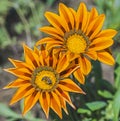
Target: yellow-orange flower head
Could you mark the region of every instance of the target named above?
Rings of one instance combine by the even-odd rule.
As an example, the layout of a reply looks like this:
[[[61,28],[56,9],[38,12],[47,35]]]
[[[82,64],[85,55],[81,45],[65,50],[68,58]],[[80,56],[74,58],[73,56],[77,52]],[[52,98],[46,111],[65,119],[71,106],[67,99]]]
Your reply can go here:
[[[74,73],[75,77],[79,80],[79,82],[83,84],[84,80],[83,75],[87,75],[91,70],[91,64],[90,59],[97,60],[107,64],[112,65],[114,64],[114,59],[108,49],[113,43],[113,39],[112,39],[116,34],[117,33],[115,30],[111,29],[102,30],[102,27],[104,22],[105,16],[104,14],[98,15],[97,9],[93,8],[92,7],[91,11],[88,11],[84,3],[80,3],[79,7],[78,8],[76,12],[73,8],[70,8],[66,6],[62,3],[60,3],[59,6],[59,15],[56,14],[51,12],[46,12],[45,15],[50,24],[50,26],[45,26],[39,29],[42,31],[50,35],[50,37],[48,37],[44,38],[36,43],[36,45],[45,44],[46,44],[46,49],[49,50],[53,48],[57,49],[57,52],[63,52],[67,55],[69,56],[69,60],[75,61],[76,64],[79,64],[80,68]]]
[[[81,88],[74,83],[70,78],[68,78],[70,74],[78,68],[78,67],[73,64],[72,65],[70,64],[69,66],[69,60],[66,55],[61,54],[55,56],[54,51],[55,50],[51,51],[48,55],[47,49],[46,51],[42,45],[41,50],[36,49],[35,47],[34,50],[31,49],[25,45],[24,44],[24,48],[25,62],[20,61],[11,59],[9,59],[11,62],[15,67],[13,68],[5,69],[5,71],[7,71],[17,76],[18,78],[6,86],[5,88],[18,88],[17,92],[14,95],[10,103],[11,104],[12,104],[24,98],[24,107],[23,114],[25,114],[39,101],[41,106],[47,117],[48,119],[49,113],[49,109],[52,108],[59,117],[62,118],[62,107],[67,114],[68,114],[66,106],[66,102],[67,102],[74,108],[75,108],[70,98],[69,93],[70,92],[72,92],[84,94],[84,93]]]

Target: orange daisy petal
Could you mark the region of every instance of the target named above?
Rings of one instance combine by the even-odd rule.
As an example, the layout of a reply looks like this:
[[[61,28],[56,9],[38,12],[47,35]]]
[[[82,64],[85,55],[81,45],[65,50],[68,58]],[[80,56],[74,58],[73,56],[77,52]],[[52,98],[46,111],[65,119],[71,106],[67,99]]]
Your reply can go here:
[[[87,75],[91,70],[92,66],[91,68],[91,62],[85,57],[81,57],[80,56],[79,61],[80,68],[83,73],[83,74]]]
[[[83,32],[87,33],[85,32],[87,31],[89,24],[90,26],[91,21],[92,21],[98,16],[98,12],[97,12],[96,8],[92,8],[92,10],[91,11],[87,13],[88,19],[86,25],[83,30]]]
[[[66,101],[61,97],[60,99],[60,103],[63,109],[68,116],[68,113],[66,105]]]
[[[85,82],[85,78],[83,74],[80,69],[80,68],[76,70],[73,74],[78,81],[82,84],[86,83]]]
[[[74,19],[74,28],[75,28],[76,16],[76,12],[73,8],[69,8],[69,9],[73,15]]]
[[[52,67],[55,68],[56,68],[57,64],[58,61],[56,56],[55,55],[56,52],[54,48],[53,52],[53,56],[51,57],[55,58],[53,60]]]
[[[39,98],[40,94],[40,93],[36,91],[34,92],[30,95],[26,97],[25,96],[24,105],[24,109],[22,114],[24,115],[35,105]]]
[[[58,84],[60,88],[66,90],[64,91],[73,92],[85,94],[81,88],[77,85],[70,79],[64,79],[62,80],[61,80],[59,84]]]
[[[26,62],[27,63],[33,66],[34,68],[40,66],[39,63],[38,59],[39,61],[38,56],[38,55],[33,52],[32,49],[31,49],[25,45],[24,46],[24,50]]]
[[[90,38],[89,37],[90,41],[92,39],[95,37],[95,34],[96,36],[101,29],[102,28],[105,17],[105,16],[106,15],[102,14],[96,18],[90,23],[86,32],[87,37],[89,34]]]
[[[66,69],[68,67],[69,63],[69,62],[68,58],[64,55],[64,56],[61,57],[63,58],[60,58],[59,62],[58,62],[56,71],[59,73]]]
[[[81,3],[77,11],[76,18],[76,30],[79,30],[82,26],[82,30],[85,25],[87,20],[86,12],[87,13],[86,7],[84,3]],[[85,22],[84,20],[85,18]],[[84,19],[83,20],[83,18],[84,18]],[[83,22],[83,23],[82,24],[82,22]]]
[[[46,50],[49,50],[55,47],[56,49],[56,47],[60,47],[64,45],[57,43],[59,42],[52,43],[52,42],[46,45]]]
[[[51,35],[56,38],[60,40],[61,41],[65,41],[63,39],[63,35],[60,35],[59,31],[55,28],[49,26],[45,26],[45,27],[40,28],[41,31]]]
[[[89,20],[90,24],[92,20],[93,21],[97,16],[98,18],[98,13],[96,9],[96,8],[93,7],[90,12],[90,16]]]
[[[64,22],[60,22],[63,21],[64,21],[62,17],[58,16],[58,15],[51,12],[47,12],[46,11],[45,16],[50,23],[57,29],[58,29],[58,30],[62,36],[63,34],[64,36],[63,32],[68,31],[69,31],[69,29],[66,23]]]
[[[75,109],[75,106],[73,105],[69,95],[68,92],[63,91],[59,86],[56,90],[55,90],[58,95],[70,104],[71,107]]]
[[[10,104],[11,106],[14,102],[15,103],[25,97],[33,93],[35,90],[31,85],[32,84],[25,84],[24,86],[20,87],[14,95],[10,102]]]
[[[114,65],[115,63],[115,61],[112,55],[109,53],[105,51],[102,51],[97,53],[98,57],[98,60],[106,64],[110,65]]]
[[[89,51],[97,51],[102,50],[111,46],[114,42],[112,39],[106,38],[102,37],[104,38],[98,38],[93,41],[90,46]]]
[[[97,52],[93,51],[88,51],[86,54],[87,56],[94,60],[97,60]]]
[[[22,68],[21,67],[23,68],[24,67],[31,71],[34,69],[31,65],[28,65],[24,62],[16,60],[9,58],[8,58],[11,63],[16,67]]]
[[[8,85],[3,88],[5,89],[10,88],[14,88],[18,87],[23,86],[28,83],[30,83],[29,80],[24,80],[19,78],[10,83]]]
[[[109,38],[113,38],[117,33],[117,31],[112,29],[106,29],[108,30],[103,30],[95,37],[98,38],[105,37]]]
[[[69,9],[70,8],[68,8],[62,3],[60,3],[59,6],[59,10],[60,16],[65,20],[63,21],[67,23],[65,24],[69,27],[67,28],[73,29],[74,27],[74,19],[73,15]],[[68,26],[67,22],[68,23],[70,23],[70,25]]]
[[[51,101],[50,105],[52,109],[56,112],[61,119],[62,119],[62,115],[60,102],[59,97],[55,94],[57,93],[52,92],[50,96],[51,100]]]
[[[27,71],[29,70],[25,68],[10,68],[8,69],[3,69],[6,71],[13,74],[14,75],[18,76],[19,78],[27,80],[31,80],[31,72]]]
[[[88,20],[88,12],[86,7],[84,3],[83,6],[83,14],[82,12],[83,16],[82,25],[81,29],[84,33],[84,30],[87,24]]]
[[[71,74],[79,68],[80,67],[74,64],[70,64],[70,66],[65,70],[65,74],[63,70],[63,73],[59,76],[61,76],[61,78],[69,77],[70,75]]]

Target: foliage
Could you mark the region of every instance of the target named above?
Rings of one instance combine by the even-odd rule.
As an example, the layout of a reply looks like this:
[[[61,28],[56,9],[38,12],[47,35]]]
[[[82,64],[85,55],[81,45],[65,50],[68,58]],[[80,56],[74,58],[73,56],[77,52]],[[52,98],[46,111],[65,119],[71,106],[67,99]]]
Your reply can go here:
[[[77,95],[72,95],[73,102],[76,106],[78,110],[75,111],[68,106],[69,113],[69,117],[65,114],[63,114],[63,118],[62,120],[57,117],[52,110],[50,115],[52,120],[55,121],[119,121],[120,119],[120,65],[120,53],[115,52],[116,58],[115,57],[116,62],[114,70],[114,83],[112,84],[107,80],[103,79],[103,71],[100,63],[98,62],[93,62],[93,67],[92,71],[86,78],[86,83],[87,84],[83,85],[83,89],[85,90],[86,94],[85,96]],[[45,8],[52,5],[53,4],[55,0],[47,0],[46,3],[30,0],[4,0],[0,1],[0,48],[4,48],[9,45],[14,44],[20,39],[21,40],[23,39],[16,37],[19,35],[23,35],[26,37],[26,41],[29,46],[33,46],[31,45],[35,43],[31,40],[33,40],[39,37],[40,37],[40,32],[39,34],[38,28],[42,26],[44,19],[43,15]],[[118,30],[118,34],[115,39],[117,46],[120,42],[120,18],[119,14],[120,8],[120,0],[94,0],[96,6],[100,12],[101,13],[105,13],[106,15],[106,22],[104,27],[107,28],[113,28]],[[29,121],[43,121],[42,119],[34,117],[30,111],[25,117],[21,117],[21,115],[15,112],[8,106],[2,103],[0,103],[0,115],[6,118],[7,121],[16,121],[20,120],[24,121],[28,120]],[[17,35],[11,36],[10,36],[8,31],[5,25],[6,19],[6,17],[8,13],[11,9],[15,10],[19,18],[17,22],[13,25],[13,29],[16,34]]]
[[[25,36],[26,38],[26,43],[30,46],[32,46],[34,43],[35,42],[31,40],[35,40],[33,39],[37,38],[37,40],[40,35],[40,33],[38,29],[40,26],[41,28],[44,18],[43,14],[45,9],[45,5],[48,7],[55,1],[53,0],[47,0],[45,4],[44,3],[40,1],[26,0],[10,0],[12,1],[6,0],[2,1],[0,1],[0,36],[0,48],[4,48],[9,45],[14,44],[20,40],[22,39],[17,37],[19,36],[17,35]],[[9,21],[13,23],[8,23],[7,27],[8,26],[10,30],[10,31],[14,31],[15,35],[10,36],[10,34],[7,28],[6,29],[7,16],[13,11],[14,11],[14,15],[9,17],[11,18],[15,16],[18,17],[12,19],[13,21],[11,21]],[[17,21],[15,21],[13,20],[15,19],[17,19]]]
[[[1,106],[0,111],[0,115],[4,116],[5,118],[6,116],[7,121],[11,121],[22,120],[35,121],[46,121],[39,118],[35,118],[30,111],[25,117],[21,117],[23,116],[13,111],[6,105],[2,103],[0,103],[0,108]]]

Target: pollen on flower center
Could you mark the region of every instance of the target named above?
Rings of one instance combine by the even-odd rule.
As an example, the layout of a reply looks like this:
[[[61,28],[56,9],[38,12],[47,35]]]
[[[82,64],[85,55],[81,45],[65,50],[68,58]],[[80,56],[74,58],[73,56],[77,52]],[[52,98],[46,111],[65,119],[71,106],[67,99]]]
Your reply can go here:
[[[56,88],[56,86],[58,83],[58,75],[53,68],[49,67],[45,67],[47,66],[38,68],[33,72],[32,79],[33,86],[37,89],[41,91],[51,91]]]
[[[78,34],[75,34],[71,35],[67,40],[67,44],[66,42],[67,47],[70,51],[74,53],[79,54],[85,51],[87,45],[85,39],[83,38],[84,37]]]

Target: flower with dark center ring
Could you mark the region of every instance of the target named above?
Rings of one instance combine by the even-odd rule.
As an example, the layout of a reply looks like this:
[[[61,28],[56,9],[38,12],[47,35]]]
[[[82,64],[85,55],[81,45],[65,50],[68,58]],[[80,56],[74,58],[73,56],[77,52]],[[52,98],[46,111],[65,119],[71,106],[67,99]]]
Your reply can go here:
[[[52,51],[48,54],[48,52],[42,45],[40,50],[35,47],[34,50],[31,49],[25,45],[24,46],[24,50],[25,62],[12,59],[9,59],[10,61],[14,66],[14,68],[9,68],[4,70],[13,74],[18,77],[17,79],[7,85],[5,88],[18,88],[16,92],[11,100],[10,104],[16,103],[18,101],[24,98],[24,106],[23,115],[27,113],[37,102],[39,102],[42,108],[45,113],[47,118],[48,118],[49,114],[49,110],[51,107],[59,117],[62,118],[62,108],[68,114],[67,108],[66,106],[66,102],[70,104],[74,109],[75,107],[70,99],[69,92],[84,94],[85,94],[83,90],[76,84],[75,84],[73,80],[68,77],[79,67],[72,64],[71,65],[66,55],[60,54],[59,56],[54,54],[54,50]]]
[[[105,63],[109,65],[113,65],[114,63],[114,59],[112,55],[109,51],[107,51],[113,43],[113,39],[112,38],[117,34],[116,30],[110,29],[102,30],[102,27],[105,19],[105,15],[103,14],[99,15],[96,9],[92,7],[91,11],[88,11],[85,4],[81,2],[76,12],[73,8],[68,7],[62,3],[60,3],[59,6],[59,15],[52,12],[46,12],[45,15],[50,24],[50,26],[45,26],[40,28],[41,31],[46,33],[50,35],[49,37],[46,37],[36,43],[37,46],[42,44],[46,44],[46,49],[49,50],[55,48],[57,53],[58,52],[62,52],[69,56],[69,60],[74,62],[80,66],[80,68],[74,72],[74,75],[81,84],[84,84],[84,75],[88,75],[90,72],[92,67],[91,64],[91,60],[97,60],[101,62]]]

